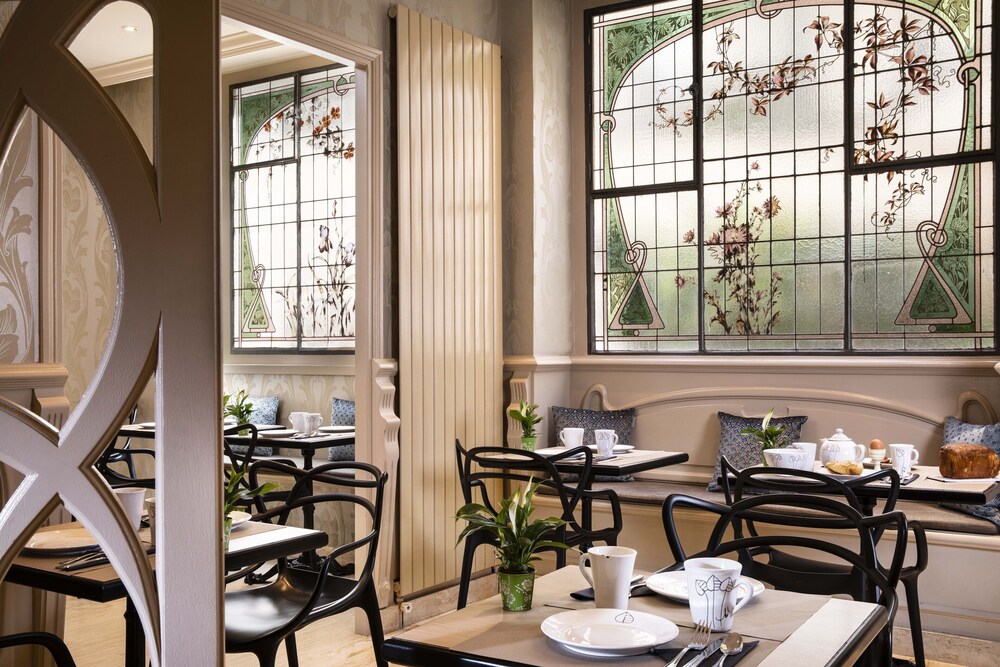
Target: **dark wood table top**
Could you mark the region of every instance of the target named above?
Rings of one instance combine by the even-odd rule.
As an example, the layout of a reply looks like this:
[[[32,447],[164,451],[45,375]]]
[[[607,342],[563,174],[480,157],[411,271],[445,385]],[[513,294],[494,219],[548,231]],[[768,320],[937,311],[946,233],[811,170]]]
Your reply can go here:
[[[55,567],[69,556],[44,557],[21,554],[14,561],[4,581],[99,602],[106,602],[125,597],[128,593],[111,564],[106,564],[70,572],[62,572]],[[325,532],[288,526],[281,526],[251,521],[236,527],[231,534],[230,549],[224,556],[227,570],[237,570],[248,565],[321,548],[327,544],[328,537]],[[139,530],[139,536],[144,546],[149,546],[149,528]],[[70,527],[82,527],[78,522],[47,527],[40,530],[53,530]],[[155,569],[155,555],[149,555],[150,563]]]

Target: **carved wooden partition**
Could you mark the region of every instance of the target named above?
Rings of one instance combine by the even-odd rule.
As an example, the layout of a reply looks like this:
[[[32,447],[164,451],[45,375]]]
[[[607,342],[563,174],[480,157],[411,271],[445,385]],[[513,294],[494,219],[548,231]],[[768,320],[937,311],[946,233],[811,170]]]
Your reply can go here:
[[[112,231],[119,279],[115,319],[102,361],[80,403],[59,430],[15,402],[0,399],[0,460],[25,476],[0,513],[0,575],[5,574],[16,554],[53,509],[62,503],[97,537],[124,583],[142,621],[152,664],[192,665],[221,663],[221,624],[220,397],[218,290],[218,5],[216,0],[135,0],[149,12],[154,23],[155,158],[152,163],[117,108],[66,47],[76,33],[105,2],[99,0],[66,1],[21,0],[0,37],[0,144],[5,147],[28,107],[56,133],[86,169],[101,199]],[[137,537],[109,489],[92,467],[156,368],[158,544],[156,582]]]

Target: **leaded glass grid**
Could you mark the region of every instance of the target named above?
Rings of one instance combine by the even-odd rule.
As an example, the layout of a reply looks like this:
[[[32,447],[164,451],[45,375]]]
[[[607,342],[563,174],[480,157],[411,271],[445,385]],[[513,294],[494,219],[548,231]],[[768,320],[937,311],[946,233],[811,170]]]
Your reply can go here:
[[[269,352],[347,350],[353,349],[355,314],[355,74],[351,68],[341,65],[232,86],[233,298],[233,350]]]
[[[623,9],[589,11],[588,100],[592,259],[591,306],[592,352],[832,352],[989,351],[995,349],[993,199],[995,151],[992,144],[992,2],[929,3],[884,1],[844,4],[787,1],[750,3],[725,1],[694,5],[684,2],[635,3]]]

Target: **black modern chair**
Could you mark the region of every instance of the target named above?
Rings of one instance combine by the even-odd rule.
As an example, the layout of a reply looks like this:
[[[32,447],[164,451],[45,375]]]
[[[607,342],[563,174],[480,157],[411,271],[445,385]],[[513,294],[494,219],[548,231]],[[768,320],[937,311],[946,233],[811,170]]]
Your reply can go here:
[[[342,545],[335,545],[332,551],[318,560],[315,567],[293,565],[283,558],[278,560],[277,579],[269,585],[225,592],[225,633],[226,651],[230,653],[255,653],[262,667],[273,667],[279,646],[284,640],[289,666],[298,666],[295,639],[295,631],[315,621],[357,607],[362,609],[368,618],[376,661],[379,667],[388,667],[380,652],[384,638],[374,580],[372,575],[378,546],[384,489],[388,475],[368,464],[353,462],[335,462],[316,467],[308,471],[269,460],[252,463],[248,476],[250,483],[256,485],[261,476],[294,480],[285,503],[253,517],[258,520],[284,525],[293,514],[303,508],[342,503],[353,504],[355,511],[365,511],[373,527],[365,536]],[[333,575],[329,572],[336,559],[367,546],[367,556],[355,579]],[[351,492],[317,492],[324,485],[347,487]],[[374,502],[360,494],[373,491]]]
[[[622,528],[622,518],[619,498],[613,490],[587,490],[582,483],[573,485],[565,481],[556,464],[567,459],[581,457],[580,469],[574,471],[582,481],[589,478],[594,455],[588,447],[577,447],[550,457],[528,451],[498,447],[478,447],[467,450],[456,440],[456,457],[460,483],[465,503],[479,502],[495,511],[497,506],[489,497],[488,488],[495,483],[526,483],[532,480],[539,483],[540,492],[558,497],[561,505],[560,517],[568,523],[554,531],[550,539],[571,546],[585,548],[595,542],[615,545]],[[467,603],[475,552],[481,545],[497,546],[496,541],[482,531],[469,534],[465,540],[457,609],[463,609]],[[585,529],[577,515],[583,504],[595,500],[607,501],[612,514],[612,525],[608,527]],[[566,563],[565,549],[552,549],[555,553],[557,567],[563,567]]]
[[[131,437],[126,437],[121,447],[117,447],[117,441],[122,438],[116,438],[116,439],[102,457],[99,464],[105,466],[118,463],[123,463],[127,468],[129,478],[137,478],[137,473],[135,463],[132,457],[131,442]],[[130,410],[128,417],[128,424],[133,425],[137,417],[138,404]],[[102,473],[105,471],[99,467]]]
[[[61,638],[56,635],[46,632],[25,632],[15,634],[0,636],[0,649],[24,646],[42,646],[51,654],[56,667],[76,667],[76,664],[69,650]]]
[[[864,516],[856,509],[837,499],[821,496],[779,493],[745,498],[735,502],[730,506],[675,493],[666,499],[662,509],[663,528],[678,570],[688,557],[727,556],[734,557],[741,562],[743,574],[770,584],[779,589],[812,594],[846,594],[857,600],[875,602],[885,607],[888,614],[888,624],[864,656],[867,664],[882,666],[891,664],[892,623],[898,604],[895,591],[903,564],[907,543],[907,521],[902,512],[895,511],[875,516]],[[773,548],[790,549],[833,560],[847,569],[849,575],[840,590],[833,591],[812,572],[782,568],[765,558]],[[718,517],[705,549],[689,555],[682,544],[674,511],[682,508],[690,508],[714,514]],[[887,529],[894,530],[894,542],[891,559],[881,563],[876,552],[875,533]],[[802,529],[838,531],[853,544],[857,539],[857,549],[853,550],[807,533],[803,534]],[[741,526],[767,526],[758,534],[741,533]],[[727,531],[731,531],[733,538],[727,539]]]
[[[742,499],[748,489],[770,493],[808,493],[841,497],[852,507],[862,513],[866,513],[865,506],[854,491],[866,485],[885,485],[888,489],[881,513],[891,512],[895,509],[901,484],[898,473],[891,469],[882,470],[857,479],[843,481],[821,473],[781,468],[779,477],[774,474],[780,470],[773,467],[756,467],[738,470],[723,456],[721,484],[729,504]],[[927,567],[928,549],[925,531],[919,523],[911,521],[908,525],[912,533],[916,550],[915,562],[902,568],[899,578],[906,594],[907,611],[915,662],[918,667],[924,667],[925,661],[918,591],[918,577]],[[850,574],[846,566],[807,559],[779,550],[769,550],[770,562],[779,567],[815,574],[817,583],[823,582],[832,589],[839,589]],[[880,529],[874,535],[876,544],[883,535]],[[754,534],[753,527],[749,526],[750,532]]]
[[[95,467],[112,488],[117,488],[131,486],[147,488],[155,488],[155,478],[151,477],[147,478],[139,477],[137,463],[138,457],[148,457],[155,467],[155,450],[143,448],[135,448],[131,446],[131,438],[125,438],[124,444],[119,447],[117,443],[120,438],[116,438],[95,463]],[[137,412],[137,406],[130,411],[128,419],[129,424],[134,424]]]

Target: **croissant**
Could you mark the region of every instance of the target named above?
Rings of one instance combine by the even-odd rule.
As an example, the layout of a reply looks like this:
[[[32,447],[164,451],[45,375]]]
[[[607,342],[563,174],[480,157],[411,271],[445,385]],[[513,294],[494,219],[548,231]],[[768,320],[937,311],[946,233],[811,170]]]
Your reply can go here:
[[[863,467],[861,463],[849,461],[830,461],[825,466],[832,472],[837,474],[856,475],[861,475],[863,471]]]

